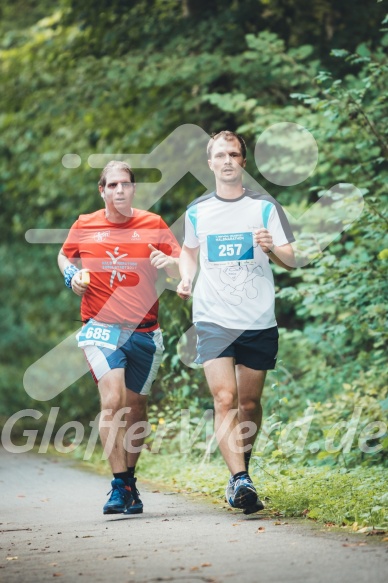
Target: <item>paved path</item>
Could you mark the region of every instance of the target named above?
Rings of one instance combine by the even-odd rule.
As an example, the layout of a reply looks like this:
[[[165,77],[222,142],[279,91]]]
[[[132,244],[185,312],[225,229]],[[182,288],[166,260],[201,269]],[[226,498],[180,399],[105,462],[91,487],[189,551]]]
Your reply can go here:
[[[108,517],[101,514],[109,486],[109,479],[78,469],[74,462],[32,454],[11,454],[0,450],[0,580],[8,583],[75,582],[140,583],[158,581],[171,581],[177,583],[262,583],[361,583],[385,583],[388,579],[388,547],[383,543],[357,535],[330,534],[323,529],[291,521],[286,524],[276,524],[274,518],[264,514],[247,517],[237,512],[228,512],[224,507],[166,491],[154,492],[150,485],[140,488],[146,511],[141,515],[129,517],[121,515]]]

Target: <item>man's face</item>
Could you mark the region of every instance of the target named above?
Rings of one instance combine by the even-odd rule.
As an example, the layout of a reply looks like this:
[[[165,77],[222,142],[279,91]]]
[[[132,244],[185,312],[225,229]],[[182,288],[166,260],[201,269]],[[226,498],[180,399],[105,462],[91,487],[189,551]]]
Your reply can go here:
[[[130,182],[130,176],[125,170],[119,169],[113,169],[108,171],[106,178],[106,182],[105,187],[99,186],[100,192],[105,202],[107,209],[113,212],[118,212],[125,216],[131,216],[132,204],[135,192],[135,184]]]
[[[237,137],[227,141],[223,137],[214,142],[211,154],[211,158],[208,162],[210,169],[214,172],[216,180],[220,182],[232,184],[235,183],[237,184],[241,182],[242,169],[246,166],[246,162],[241,153],[241,147]]]

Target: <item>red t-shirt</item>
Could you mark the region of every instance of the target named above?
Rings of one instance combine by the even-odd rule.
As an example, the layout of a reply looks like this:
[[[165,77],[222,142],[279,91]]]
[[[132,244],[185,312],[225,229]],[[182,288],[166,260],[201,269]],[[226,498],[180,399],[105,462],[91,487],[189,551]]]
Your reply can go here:
[[[62,248],[65,255],[69,258],[81,258],[83,268],[90,269],[90,284],[81,301],[81,316],[83,321],[92,318],[108,323],[124,323],[139,324],[156,320],[158,316],[158,298],[155,286],[159,271],[151,265],[149,257],[152,251],[148,247],[149,243],[166,254],[179,258],[180,247],[174,236],[160,216],[144,210],[133,209],[133,216],[124,223],[111,223],[105,217],[105,208],[93,213],[79,216],[78,220],[74,223]]]

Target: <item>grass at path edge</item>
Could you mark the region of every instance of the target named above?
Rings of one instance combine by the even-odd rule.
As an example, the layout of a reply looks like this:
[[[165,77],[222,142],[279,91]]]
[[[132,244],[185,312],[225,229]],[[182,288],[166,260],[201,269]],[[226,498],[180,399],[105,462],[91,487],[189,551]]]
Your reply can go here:
[[[266,507],[276,515],[286,517],[306,517],[322,523],[351,527],[355,531],[364,528],[388,530],[388,508],[387,469],[379,466],[365,468],[361,467],[347,470],[328,467],[300,467],[271,463],[266,464],[261,460],[252,460],[250,474],[261,498],[265,501]],[[226,465],[218,458],[205,463],[199,459],[188,455],[167,453],[153,454],[146,450],[141,455],[137,468],[137,476],[141,479],[153,481],[172,488],[177,491],[204,495],[215,502],[223,503],[225,487],[229,476]],[[110,475],[110,470],[107,462],[101,461],[101,452],[96,450],[92,459],[86,464],[91,465],[101,473]]]

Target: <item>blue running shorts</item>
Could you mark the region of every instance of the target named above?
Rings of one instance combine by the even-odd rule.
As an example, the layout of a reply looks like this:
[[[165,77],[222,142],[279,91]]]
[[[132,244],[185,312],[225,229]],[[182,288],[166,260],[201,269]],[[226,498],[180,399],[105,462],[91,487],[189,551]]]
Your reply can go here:
[[[268,329],[258,330],[241,330],[227,329],[215,324],[207,322],[197,322],[195,325],[197,333],[197,351],[198,355],[195,361],[198,364],[202,364],[209,360],[224,357],[233,357],[236,364],[241,364],[249,368],[256,370],[270,370],[275,368],[278,349],[278,341],[279,335],[277,326]]]
[[[161,362],[164,349],[162,333],[159,327],[151,332],[143,332],[126,329],[121,330],[118,347],[114,350],[93,345],[83,347],[86,359],[93,377],[97,383],[110,369],[125,368],[125,383],[127,388],[139,394],[148,395],[155,379]]]

